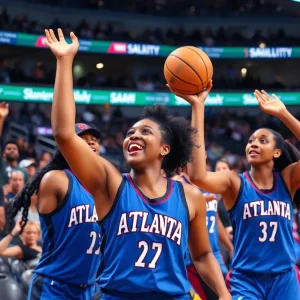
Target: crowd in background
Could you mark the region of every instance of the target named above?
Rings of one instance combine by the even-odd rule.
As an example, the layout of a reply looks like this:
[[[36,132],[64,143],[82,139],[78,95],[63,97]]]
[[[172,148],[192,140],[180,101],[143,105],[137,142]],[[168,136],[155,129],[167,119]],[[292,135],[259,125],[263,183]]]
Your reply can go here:
[[[208,157],[212,164],[219,159],[225,156],[228,161],[240,172],[246,169],[246,162],[244,158],[244,148],[252,131],[258,128],[265,127],[274,129],[282,133],[286,139],[290,139],[293,144],[298,147],[297,141],[295,139],[286,128],[278,119],[262,113],[258,112],[255,116],[244,113],[243,114],[231,111],[221,113],[214,109],[207,109],[205,122],[206,138]],[[120,106],[113,107],[108,104],[103,106],[85,106],[83,112],[77,112],[76,121],[86,123],[97,128],[102,132],[101,145],[101,153],[105,155],[114,156],[121,159],[122,155],[122,142],[127,131],[131,124],[138,120],[135,118],[129,118],[125,116]],[[7,125],[13,122],[23,126],[29,129],[30,133],[28,140],[22,140],[21,138],[16,141],[20,150],[20,159],[34,159],[39,166],[39,152],[34,147],[37,127],[51,127],[50,116],[50,105],[44,105],[37,104],[33,107],[28,105],[28,103],[24,103],[19,109],[11,103],[10,108],[10,113],[5,124],[4,131],[4,140],[7,132]],[[295,116],[300,118],[299,111]],[[124,165],[121,161],[119,165]]]
[[[26,15],[19,15],[15,17],[11,17],[4,6],[0,15],[0,30],[37,34],[44,34],[44,28],[62,29],[67,36],[72,31],[76,32],[77,36],[81,39],[135,42],[157,44],[180,45],[188,43],[195,46],[257,46],[262,42],[270,46],[288,46],[299,45],[299,38],[291,35],[282,28],[269,28],[266,32],[260,29],[243,31],[235,26],[231,28],[230,26],[225,27],[221,26],[215,30],[208,26],[204,26],[200,25],[190,31],[185,30],[183,26],[164,30],[158,27],[154,29],[146,26],[141,33],[127,29],[126,23],[121,21],[117,23],[99,21],[94,27],[84,18],[76,24],[65,23],[57,18],[50,24],[42,24]]]
[[[117,11],[134,12],[145,14],[180,16],[247,16],[293,16],[297,15],[297,12],[288,10],[277,4],[271,1],[251,0],[177,0],[168,1],[166,0],[125,0],[121,1],[115,0],[61,0],[25,0],[26,2],[35,3],[41,3],[47,5],[58,5],[64,7],[70,7]]]
[[[135,90],[148,92],[157,91],[169,91],[166,86],[162,72],[158,73],[145,73],[135,78],[130,74],[122,76],[112,72],[111,75],[105,75],[100,71],[90,71],[74,80],[75,87],[84,88],[107,89],[116,89]],[[53,85],[55,74],[55,68],[47,68],[42,61],[37,61],[32,68],[26,70],[23,66],[23,62],[19,61],[12,63],[11,62],[0,58],[0,83],[9,84],[34,84]],[[274,76],[274,81],[268,84],[262,82],[257,73],[254,75],[248,74],[241,76],[240,70],[230,65],[228,65],[224,72],[219,77],[215,76],[214,81],[214,90],[252,90],[262,88],[276,90],[286,90],[287,86],[282,81],[279,76]],[[289,87],[289,90],[296,90],[300,89],[300,80],[299,83]]]

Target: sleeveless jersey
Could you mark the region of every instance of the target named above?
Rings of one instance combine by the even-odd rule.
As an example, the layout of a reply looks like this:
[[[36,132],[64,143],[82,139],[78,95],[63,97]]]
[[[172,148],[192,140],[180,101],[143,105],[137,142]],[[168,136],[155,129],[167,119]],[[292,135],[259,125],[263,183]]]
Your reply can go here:
[[[259,190],[250,177],[249,171],[239,175],[241,179],[241,185],[238,198],[233,208],[229,210],[229,214],[234,231],[234,256],[232,262],[232,269],[239,271],[267,274],[276,274],[294,267],[296,262],[296,256],[292,234],[293,212],[292,201],[286,185],[279,172],[273,172],[273,187],[269,190]]]
[[[215,256],[219,263],[223,263],[223,261],[219,246],[218,239],[219,241],[218,229],[217,218],[217,214],[218,204],[217,195],[214,196],[217,198],[206,203],[206,222],[207,228],[209,235],[209,239],[212,250]],[[202,191],[203,195],[207,192]]]
[[[220,264],[224,262],[223,261],[218,242],[218,234],[217,217],[217,213],[218,203],[217,196],[216,194],[216,199],[206,203],[206,224],[208,231],[209,235],[209,239],[212,250],[216,258]],[[188,252],[186,256],[186,264],[191,266],[192,262],[189,251]],[[185,183],[190,184],[191,184],[183,174],[181,177]],[[208,192],[202,190],[197,187],[204,195]]]
[[[175,296],[187,294],[190,288],[185,267],[184,256],[187,250],[189,214],[182,183],[168,179],[167,190],[163,197],[151,199],[145,196],[134,182],[129,174],[124,174],[113,207],[106,217],[100,221],[103,239],[101,247],[103,252],[102,273],[99,282],[104,293],[117,292],[122,295],[128,293],[140,294],[140,298],[151,292],[153,299],[159,299],[166,294]]]
[[[49,277],[68,284],[76,284],[81,285],[92,284],[96,281],[96,276],[100,263],[100,229],[97,223],[98,218],[96,212],[93,198],[81,185],[77,179],[71,172],[64,170],[68,177],[69,181],[68,191],[62,204],[55,210],[48,214],[40,214],[40,221],[43,239],[43,250],[41,259],[34,272],[43,276]]]

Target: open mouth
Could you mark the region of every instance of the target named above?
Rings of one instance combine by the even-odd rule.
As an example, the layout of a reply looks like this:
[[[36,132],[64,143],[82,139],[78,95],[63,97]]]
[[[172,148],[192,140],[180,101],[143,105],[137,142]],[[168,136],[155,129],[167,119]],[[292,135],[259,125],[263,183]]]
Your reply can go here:
[[[256,156],[261,154],[259,152],[254,150],[250,150],[249,153],[250,156]]]
[[[141,152],[144,148],[144,147],[136,143],[130,143],[128,147],[128,153],[131,154],[137,153]]]

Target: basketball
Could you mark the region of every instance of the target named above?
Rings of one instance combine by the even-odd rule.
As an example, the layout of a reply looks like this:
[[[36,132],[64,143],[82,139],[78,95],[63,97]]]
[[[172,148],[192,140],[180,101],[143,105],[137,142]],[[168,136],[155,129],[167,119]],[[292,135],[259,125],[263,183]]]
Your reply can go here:
[[[191,46],[185,46],[177,49],[170,53],[165,62],[164,67],[164,75],[167,82],[172,89],[176,92],[184,94],[196,94],[204,90],[207,86],[213,75],[213,68],[211,60],[205,52],[195,47]]]

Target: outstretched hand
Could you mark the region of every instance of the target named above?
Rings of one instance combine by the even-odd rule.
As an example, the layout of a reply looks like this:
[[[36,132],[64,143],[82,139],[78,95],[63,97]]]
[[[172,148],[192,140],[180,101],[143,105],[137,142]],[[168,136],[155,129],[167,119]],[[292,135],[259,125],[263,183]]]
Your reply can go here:
[[[262,111],[268,114],[278,117],[286,108],[282,101],[274,94],[273,93],[272,98],[268,93],[263,90],[261,92],[257,90],[255,90],[254,95],[257,100]]]
[[[70,37],[72,42],[71,44],[68,44],[65,40],[63,33],[61,29],[58,29],[58,40],[53,30],[51,28],[50,30],[46,29],[45,32],[46,36],[46,40],[45,43],[56,57],[58,59],[62,57],[67,57],[74,58],[74,57],[78,51],[79,47],[79,43],[77,38],[73,32],[70,33]]]
[[[200,102],[203,103],[204,103],[207,97],[213,86],[212,81],[213,80],[210,80],[205,90],[199,93],[194,95],[190,95],[184,94],[179,93],[173,89],[172,88],[172,87],[167,84],[167,85],[171,92],[175,94],[177,96],[182,98],[192,105]]]

